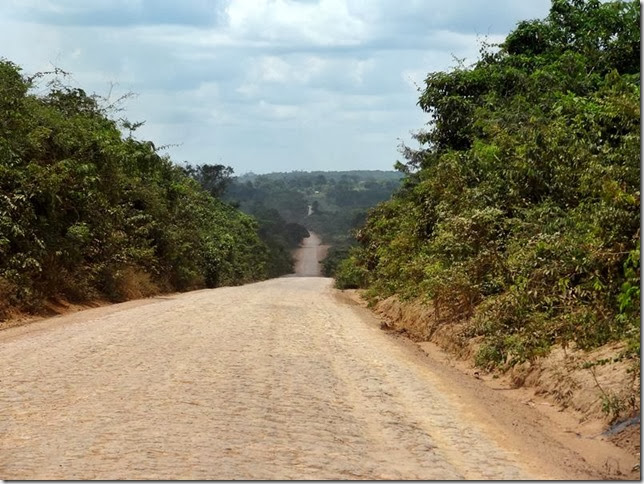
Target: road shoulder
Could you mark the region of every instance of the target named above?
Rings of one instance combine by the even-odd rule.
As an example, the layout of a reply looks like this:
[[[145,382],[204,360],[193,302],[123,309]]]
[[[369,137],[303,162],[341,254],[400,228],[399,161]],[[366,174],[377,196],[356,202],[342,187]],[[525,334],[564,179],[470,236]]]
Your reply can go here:
[[[615,445],[602,435],[602,424],[598,420],[582,422],[580,414],[571,409],[562,409],[536,393],[534,388],[514,388],[509,378],[481,375],[479,371],[466,361],[453,356],[434,343],[414,341],[401,332],[382,329],[392,338],[392,343],[404,345],[436,375],[446,382],[450,392],[460,401],[472,402],[476,410],[476,418],[484,422],[497,436],[501,444],[526,456],[539,456],[535,465],[545,465],[551,467],[554,475],[558,474],[564,479],[617,479],[640,480],[639,457]],[[388,322],[380,315],[368,308],[358,291],[343,291],[335,289],[334,295],[339,302],[352,306],[368,323],[381,328],[387,328]]]

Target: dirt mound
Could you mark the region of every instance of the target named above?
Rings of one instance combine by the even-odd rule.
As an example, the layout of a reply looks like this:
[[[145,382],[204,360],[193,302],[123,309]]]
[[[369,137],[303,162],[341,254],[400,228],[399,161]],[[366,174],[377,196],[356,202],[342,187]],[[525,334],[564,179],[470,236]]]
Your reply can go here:
[[[607,423],[632,416],[639,413],[640,404],[639,385],[639,374],[632,361],[623,361],[618,358],[625,345],[611,344],[589,352],[554,347],[548,356],[533,363],[515,367],[509,373],[515,385],[533,387],[540,393],[547,395],[564,408],[571,407],[580,412],[584,418],[590,419],[594,418],[606,420]]]
[[[439,320],[431,303],[425,303],[419,300],[411,301],[402,301],[394,295],[377,303],[372,310],[384,318],[382,325],[383,329],[391,330],[405,334],[415,341],[430,341],[435,343],[443,349],[463,359],[471,359],[477,351],[481,338],[467,339],[461,336],[466,323],[458,322],[452,322],[445,324],[444,320]]]

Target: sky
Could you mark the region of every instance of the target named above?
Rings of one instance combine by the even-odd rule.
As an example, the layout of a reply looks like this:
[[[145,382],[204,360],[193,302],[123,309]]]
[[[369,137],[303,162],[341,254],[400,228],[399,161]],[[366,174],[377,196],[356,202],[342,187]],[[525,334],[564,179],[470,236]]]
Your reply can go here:
[[[0,55],[22,67],[26,75],[58,67],[72,74],[68,83],[113,100],[126,93],[135,93],[124,104],[125,111],[117,114],[133,122],[146,121],[136,132],[137,137],[155,142],[176,162],[223,164],[233,167],[235,174],[301,170],[390,170],[400,157],[399,144],[415,145],[410,134],[424,128],[430,117],[417,106],[420,88],[429,72],[449,70],[462,58],[467,66],[476,61],[482,42],[501,42],[519,21],[544,17],[549,11],[550,0],[72,0],[3,0],[0,4]]]

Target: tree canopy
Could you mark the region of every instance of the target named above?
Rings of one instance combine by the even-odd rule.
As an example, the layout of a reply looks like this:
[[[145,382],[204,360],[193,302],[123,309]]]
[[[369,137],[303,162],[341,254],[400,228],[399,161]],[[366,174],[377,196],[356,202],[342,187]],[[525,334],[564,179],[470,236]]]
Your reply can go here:
[[[131,137],[136,124],[114,120],[100,99],[77,88],[67,87],[56,77],[36,94],[33,88],[47,76],[25,77],[18,66],[4,59],[0,63],[0,250],[0,319],[10,308],[36,309],[48,298],[63,298],[76,301],[99,298],[121,300],[166,291],[242,283],[268,277],[269,250],[259,237],[257,221],[218,199],[230,173],[223,167],[181,169],[150,142]],[[122,135],[122,130],[130,130],[130,136]]]

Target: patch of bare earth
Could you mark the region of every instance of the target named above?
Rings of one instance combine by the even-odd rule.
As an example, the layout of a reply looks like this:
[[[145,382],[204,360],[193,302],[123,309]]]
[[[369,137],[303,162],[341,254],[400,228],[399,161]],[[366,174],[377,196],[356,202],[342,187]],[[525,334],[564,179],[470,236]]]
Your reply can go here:
[[[0,331],[11,328],[25,325],[40,321],[44,319],[97,307],[101,307],[112,303],[100,300],[84,303],[71,303],[65,300],[59,299],[52,299],[45,302],[38,310],[31,313],[14,309],[6,312],[4,317],[0,319]]]
[[[471,380],[477,391],[477,398],[484,401],[491,394],[481,393],[483,386],[539,413],[539,426],[564,446],[583,456],[589,463],[612,478],[639,479],[640,439],[640,378],[631,360],[614,361],[624,347],[620,344],[611,344],[590,352],[556,346],[547,357],[515,367],[504,374],[484,372],[474,366],[474,358],[481,339],[467,339],[460,336],[466,323],[439,324],[432,308],[419,302],[402,302],[395,296],[378,302],[372,310],[381,317],[381,328],[412,339],[428,356],[449,365]],[[342,293],[342,298],[362,306],[367,306],[359,290],[347,290]],[[490,399],[491,408],[501,420],[512,420],[512,415],[505,415],[498,402]]]

